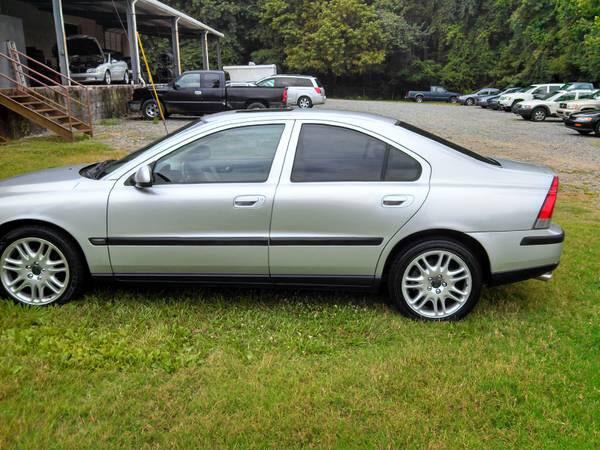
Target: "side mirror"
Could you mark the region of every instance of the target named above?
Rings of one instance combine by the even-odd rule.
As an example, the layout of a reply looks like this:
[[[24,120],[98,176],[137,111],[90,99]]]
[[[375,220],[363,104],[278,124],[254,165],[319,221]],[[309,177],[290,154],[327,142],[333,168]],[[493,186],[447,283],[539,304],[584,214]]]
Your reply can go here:
[[[135,188],[147,188],[152,186],[152,171],[151,166],[147,165],[139,168],[135,174],[133,179]]]
[[[177,81],[174,81],[173,84],[173,89],[176,90],[180,88],[180,86]]]

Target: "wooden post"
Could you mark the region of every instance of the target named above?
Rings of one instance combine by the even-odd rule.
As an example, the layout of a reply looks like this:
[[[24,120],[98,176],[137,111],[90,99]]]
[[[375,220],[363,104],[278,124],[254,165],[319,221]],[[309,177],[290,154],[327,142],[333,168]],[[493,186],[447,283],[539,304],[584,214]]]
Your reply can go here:
[[[172,50],[174,58],[175,76],[179,76],[181,73],[180,45],[179,41],[178,24],[180,17],[172,17],[171,34],[171,40]]]
[[[68,52],[66,42],[66,37],[64,28],[64,24],[62,6],[62,0],[52,0],[52,5],[57,47],[59,65],[61,74],[65,76],[61,78],[61,84],[70,85],[69,77],[70,77]]]
[[[136,0],[126,0],[127,12],[127,28],[130,51],[131,65],[133,82],[136,84],[139,83],[140,77],[140,59],[139,50],[137,42],[137,23],[135,9]]]

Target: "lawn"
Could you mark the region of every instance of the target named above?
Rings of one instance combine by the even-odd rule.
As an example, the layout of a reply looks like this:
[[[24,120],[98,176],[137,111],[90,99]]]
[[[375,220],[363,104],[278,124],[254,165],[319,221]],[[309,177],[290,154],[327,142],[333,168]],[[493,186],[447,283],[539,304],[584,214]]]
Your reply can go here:
[[[430,324],[408,321],[386,305],[385,297],[348,293],[242,289],[144,288],[102,285],[92,286],[85,297],[61,307],[31,309],[0,300],[0,448],[187,448],[307,447],[364,448],[600,448],[600,383],[600,251],[598,195],[561,194],[555,220],[563,225],[568,236],[561,266],[550,283],[532,281],[487,290],[475,311],[463,322]],[[51,139],[30,139],[0,148],[0,178],[46,166],[110,158],[118,153],[92,140],[67,144]]]

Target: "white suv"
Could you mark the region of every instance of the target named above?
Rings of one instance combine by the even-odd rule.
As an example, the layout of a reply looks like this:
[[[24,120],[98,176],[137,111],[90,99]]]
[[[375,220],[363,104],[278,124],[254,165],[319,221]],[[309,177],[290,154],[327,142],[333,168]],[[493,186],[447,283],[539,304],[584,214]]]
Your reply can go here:
[[[516,104],[523,101],[532,100],[535,98],[541,98],[545,97],[549,94],[560,90],[564,83],[554,83],[550,84],[535,84],[528,87],[519,92],[503,95],[499,98],[499,106],[506,111],[510,111]]]
[[[274,75],[258,80],[255,84],[262,87],[288,87],[288,96],[287,105],[292,106],[296,105],[301,108],[311,108],[315,105],[320,104],[324,104],[326,100],[325,89],[316,77],[299,75]]]
[[[519,102],[514,108],[515,114],[521,115],[524,119],[538,122],[543,121],[549,116],[556,116],[560,104],[568,101],[582,99],[591,99],[593,94],[587,90],[578,90],[568,91],[560,90],[542,99],[536,99]]]

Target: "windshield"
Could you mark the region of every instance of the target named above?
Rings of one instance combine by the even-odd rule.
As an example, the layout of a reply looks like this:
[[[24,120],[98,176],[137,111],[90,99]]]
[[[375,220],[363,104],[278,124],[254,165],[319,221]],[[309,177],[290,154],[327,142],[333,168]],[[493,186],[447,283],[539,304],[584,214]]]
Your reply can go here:
[[[100,162],[84,168],[80,174],[89,178],[99,179],[113,172],[124,165],[132,161],[145,152],[151,149],[162,142],[182,132],[203,121],[201,120],[194,121],[183,127],[158,139],[118,160],[109,160]]]
[[[538,86],[534,85],[530,85],[532,86],[529,86],[522,91],[522,92],[526,92],[528,93],[538,88]]]

